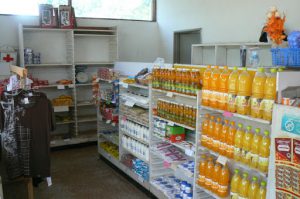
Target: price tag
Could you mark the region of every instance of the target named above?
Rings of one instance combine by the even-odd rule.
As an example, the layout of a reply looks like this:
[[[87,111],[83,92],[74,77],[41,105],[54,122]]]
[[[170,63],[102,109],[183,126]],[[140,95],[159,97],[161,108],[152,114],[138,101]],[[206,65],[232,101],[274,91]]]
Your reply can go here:
[[[167,92],[166,96],[172,98],[173,97],[173,93],[171,92]]]
[[[193,151],[189,149],[185,149],[185,154],[192,157],[194,156],[194,151]]]
[[[106,124],[110,124],[111,122],[111,120],[107,120],[106,123]]]
[[[176,124],[173,122],[168,122],[169,127],[170,126],[174,126]]]
[[[52,178],[50,177],[48,177],[46,178],[48,187],[50,187],[52,184]]]
[[[136,102],[131,101],[127,101],[126,100],[125,105],[129,107],[133,107],[135,103]]]
[[[112,123],[112,127],[113,125],[115,128],[116,124],[117,123]]]
[[[94,81],[99,82],[100,80],[100,78],[96,78],[96,80]]]
[[[138,176],[138,180],[143,183],[144,181],[144,179],[140,176]]]
[[[28,98],[24,98],[24,102],[25,104],[29,104],[29,99]]]
[[[226,111],[223,113],[224,118],[225,117],[233,117],[233,113]]]
[[[69,138],[63,140],[66,142],[71,141],[71,139]]]
[[[70,88],[74,88],[74,84],[69,84],[68,87]]]
[[[57,89],[59,89],[60,90],[65,89],[65,85],[57,85]]]
[[[218,162],[223,165],[225,166],[228,160],[227,158],[221,155],[220,155],[217,160],[217,162]]]
[[[122,84],[124,88],[128,88],[128,84],[126,83],[124,83]]]

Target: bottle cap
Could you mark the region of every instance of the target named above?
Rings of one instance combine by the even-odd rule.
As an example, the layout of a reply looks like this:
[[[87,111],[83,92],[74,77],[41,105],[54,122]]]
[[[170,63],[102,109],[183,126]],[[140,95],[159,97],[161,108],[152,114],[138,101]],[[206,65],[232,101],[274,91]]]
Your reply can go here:
[[[207,68],[211,68],[211,65],[208,65]]]
[[[243,173],[243,177],[247,178],[248,177],[248,173]]]
[[[252,128],[252,126],[247,126],[246,128],[249,132]]]
[[[252,176],[252,181],[257,181],[257,177],[255,175],[253,178]]]
[[[247,67],[243,67],[242,69],[243,71],[247,71]]]
[[[219,116],[217,119],[217,122],[221,122],[222,120]]]
[[[239,123],[238,126],[240,128],[244,127],[243,126],[243,124]]]
[[[205,117],[208,118],[210,116],[207,112],[207,114],[205,114]]]
[[[261,184],[262,186],[266,186],[266,182],[264,181],[262,181]]]
[[[212,116],[210,117],[212,121],[213,120],[215,119],[215,116]]]
[[[263,68],[258,68],[258,70],[257,71],[262,73],[266,70]]]
[[[239,67],[235,66],[234,65],[233,70],[238,70],[238,68]]]
[[[219,69],[219,66],[216,66],[213,68],[218,69]]]
[[[278,70],[278,72],[283,72],[285,68],[286,67],[279,67]]]
[[[276,73],[277,71],[277,69],[276,68],[272,68],[270,71],[272,72],[270,73]]]
[[[234,123],[236,122],[232,121],[229,123],[233,126],[236,124]]]
[[[239,173],[239,169],[235,169],[234,172],[234,173],[238,174]]]
[[[257,133],[259,133],[260,132],[260,128],[256,128],[255,131]]]
[[[265,132],[264,130],[264,135],[269,136],[270,132],[266,130]]]
[[[224,66],[224,70],[227,70],[228,68],[228,66]]]

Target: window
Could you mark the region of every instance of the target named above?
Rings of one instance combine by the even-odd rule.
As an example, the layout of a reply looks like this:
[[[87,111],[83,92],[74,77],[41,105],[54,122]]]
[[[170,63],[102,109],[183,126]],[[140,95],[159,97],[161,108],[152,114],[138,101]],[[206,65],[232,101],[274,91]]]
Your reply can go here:
[[[150,21],[154,20],[155,16],[154,7],[155,9],[155,0],[72,0],[72,4],[75,10],[76,17],[95,18],[123,19],[132,20],[141,20]],[[67,5],[69,0],[0,0],[0,14],[30,15],[38,16],[39,12],[38,5],[42,3],[51,4],[55,7],[57,7],[60,5]]]

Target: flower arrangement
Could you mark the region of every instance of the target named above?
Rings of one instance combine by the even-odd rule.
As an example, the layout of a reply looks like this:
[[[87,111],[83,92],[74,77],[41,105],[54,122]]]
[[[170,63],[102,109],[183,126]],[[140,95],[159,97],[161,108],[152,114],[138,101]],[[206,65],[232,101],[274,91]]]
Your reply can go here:
[[[286,37],[286,35],[284,33],[284,25],[286,18],[284,14],[281,16],[280,12],[278,11],[276,7],[271,7],[271,8],[267,15],[267,21],[264,30],[268,35],[272,41],[278,45],[282,44],[282,42]]]

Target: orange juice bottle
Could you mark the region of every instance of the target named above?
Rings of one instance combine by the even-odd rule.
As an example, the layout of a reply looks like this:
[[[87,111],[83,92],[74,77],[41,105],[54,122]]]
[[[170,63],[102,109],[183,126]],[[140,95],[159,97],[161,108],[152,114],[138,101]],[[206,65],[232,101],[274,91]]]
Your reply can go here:
[[[228,83],[230,72],[228,69],[228,66],[224,66],[224,68],[221,74],[220,75],[220,80],[219,91],[220,91],[219,95],[219,99],[217,105],[218,103],[218,109],[225,110],[227,110],[228,87]]]
[[[258,167],[259,153],[259,149],[261,142],[262,138],[260,134],[260,129],[258,128],[256,128],[253,137],[251,147],[251,151],[250,149],[251,154],[251,158],[250,165],[252,168],[256,168]]]
[[[154,67],[152,71],[152,86],[153,88],[157,88],[158,87],[157,84],[158,76],[157,78],[158,67]]]
[[[209,124],[210,118],[209,120],[210,116],[209,114],[205,114],[205,118],[203,122],[202,123],[202,127],[201,134],[202,132],[201,139],[201,145],[205,147],[207,147],[207,139],[208,139],[207,135]]]
[[[226,155],[227,148],[226,139],[227,138],[229,133],[228,134],[229,130],[229,122],[228,120],[224,120],[224,123],[222,127],[220,138],[219,153],[224,156],[225,155]]]
[[[207,163],[208,163],[205,155],[203,155],[202,154],[201,159],[199,163],[199,173],[198,184],[203,187],[204,187],[205,183],[205,179],[206,173]]]
[[[267,172],[268,170],[269,161],[270,151],[270,142],[269,131],[264,131],[264,135],[261,141],[261,142],[259,150],[259,154],[258,169],[263,172]]]
[[[229,174],[230,176],[229,170],[227,166],[223,166],[223,169],[222,167],[221,173],[219,177],[219,182],[218,180],[219,187],[217,193],[218,196],[220,197],[224,197],[228,196],[229,192],[229,184],[230,178]]]
[[[190,80],[190,71],[188,69],[184,69],[184,76],[183,80],[184,78],[183,85],[183,91],[181,91],[185,94],[189,94],[190,92],[189,88]]]
[[[239,82],[238,80],[239,76],[239,72],[237,67],[234,67],[232,72],[230,73],[228,81],[228,95],[227,106],[227,110],[234,113],[236,112],[236,99],[238,91],[238,86]]]
[[[209,190],[211,190],[212,182],[212,176],[214,168],[214,163],[212,158],[210,157],[209,156],[207,165],[206,169],[205,184],[205,188]]]
[[[185,112],[186,112],[183,104],[179,104],[179,123],[184,124],[185,118]]]
[[[195,129],[196,125],[196,121],[197,109],[193,107],[192,110],[192,127],[194,127]]]
[[[221,170],[222,168],[220,164],[218,163],[217,162],[214,166],[214,168],[212,176],[212,187],[211,185],[212,192],[217,193],[219,187],[218,180],[219,182],[219,178],[221,174]]]
[[[277,74],[277,70],[273,68],[272,70],[271,68],[271,72],[266,79],[264,90],[264,94],[263,111],[263,119],[270,121],[272,120],[272,114],[273,106],[275,102],[276,98],[276,88]]]
[[[239,189],[239,194],[238,192],[239,198],[243,199],[247,199],[249,194],[249,189],[250,183],[248,179],[248,173],[244,173],[241,182]]]
[[[242,139],[242,154],[241,158],[242,162],[248,165],[250,165],[251,156],[251,152],[250,151],[253,138],[253,134],[251,130],[252,128],[251,126],[247,126],[246,130]]]
[[[212,66],[208,65],[206,70],[205,71],[203,75],[203,79],[202,83],[203,81],[202,96],[202,105],[207,106],[209,105],[209,101],[211,85],[211,74],[212,72],[211,67]]]
[[[233,158],[234,154],[234,142],[236,130],[235,122],[231,120],[229,129],[228,134],[228,135],[226,138],[227,149],[226,152],[226,156],[230,158]]]
[[[239,173],[239,171],[240,170],[236,169],[234,170],[234,174],[231,180],[231,185],[230,183],[231,187],[230,198],[233,199],[238,199],[238,194],[239,188],[241,181],[241,177]]]
[[[257,177],[253,176],[255,177],[252,177],[252,181],[250,185],[249,186],[248,195],[248,199],[256,199],[257,194],[259,190],[259,186],[257,181]]]
[[[213,145],[213,136],[215,125],[215,118],[216,117],[212,116],[211,115],[208,129],[207,137],[208,135],[207,142],[207,148],[212,149]]]
[[[237,113],[244,115],[246,115],[250,114],[250,98],[252,91],[252,78],[251,74],[247,72],[247,68],[243,68],[243,70],[239,77],[238,81],[239,81],[238,87],[237,106]]]
[[[262,118],[262,109],[261,104],[264,94],[264,89],[266,78],[265,71],[264,73],[264,68],[258,68],[258,69],[253,80],[252,89],[252,95],[250,105],[251,103],[251,116],[257,118]]]
[[[173,93],[174,92],[176,91],[176,84],[175,86],[176,82],[175,84],[176,80],[176,71],[173,67],[171,70],[171,74],[169,75],[171,75],[170,80],[171,78],[170,89]]]
[[[209,99],[209,106],[213,108],[217,108],[217,102],[219,94],[220,77],[221,72],[220,71],[219,66],[215,66],[215,67],[211,74],[211,97]]]
[[[212,137],[213,139],[212,150],[216,152],[220,152],[219,151],[220,140],[219,140],[222,130],[222,119],[218,117],[216,121],[215,126]]]
[[[181,69],[175,69],[176,78],[175,79],[175,90],[176,92],[180,92],[181,77]]]
[[[195,96],[197,94],[197,90],[200,90],[201,88],[201,75],[200,70],[196,69],[195,70],[195,75],[196,89]]]
[[[190,95],[194,95],[196,94],[197,86],[197,71],[196,69],[192,69],[190,73],[191,77],[190,91]]]
[[[266,191],[267,193],[266,188],[266,183],[267,182],[263,181],[262,180],[261,185],[258,192],[257,193],[256,199],[266,199]]]
[[[242,146],[243,136],[244,138],[244,133],[243,124],[239,123],[238,126],[237,132],[236,132],[235,136],[234,140],[235,138],[234,147],[234,159],[237,161],[241,161]]]

